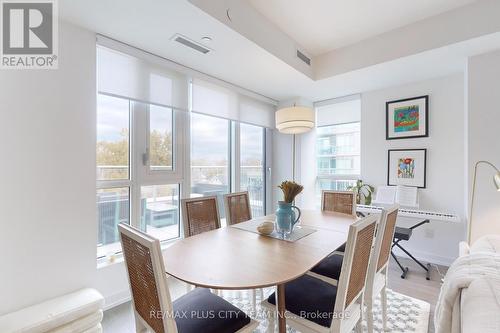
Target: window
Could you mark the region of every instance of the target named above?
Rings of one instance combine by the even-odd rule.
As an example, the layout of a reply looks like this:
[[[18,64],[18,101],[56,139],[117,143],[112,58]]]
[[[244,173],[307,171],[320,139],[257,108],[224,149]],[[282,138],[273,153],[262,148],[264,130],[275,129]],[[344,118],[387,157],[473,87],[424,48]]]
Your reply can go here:
[[[163,241],[180,237],[179,216],[179,202],[180,186],[178,177],[174,173],[174,147],[175,143],[174,128],[175,111],[170,108],[135,102],[122,98],[98,94],[97,101],[97,140],[96,144],[97,190],[98,237],[97,252],[98,258],[109,256],[121,251],[117,226],[121,223],[133,225]],[[135,163],[131,163],[131,156],[137,156],[141,152],[146,152],[146,146],[149,151],[149,158],[146,164],[142,159],[136,159]],[[154,175],[144,171],[147,167]],[[140,196],[136,204],[133,198]],[[141,186],[145,181],[149,184]],[[148,185],[152,182],[158,184]],[[135,191],[139,191],[136,197]]]
[[[219,213],[221,217],[225,217],[223,202],[223,195],[229,193],[230,189],[230,180],[229,175],[230,165],[229,152],[230,144],[229,139],[230,121],[223,119],[195,113],[191,113],[191,197],[210,196],[214,195],[218,197]]]
[[[250,205],[251,203],[252,216],[261,216],[265,215],[265,172],[264,168],[265,152],[265,129],[261,127],[247,124],[240,124],[240,191],[249,191]]]
[[[316,151],[317,185],[318,193],[322,190],[346,190],[349,186],[354,185],[360,174],[360,100],[358,96],[354,96],[330,101],[323,105],[317,106],[317,120],[318,126],[316,130]]]
[[[150,169],[153,171],[166,171],[173,170],[173,113],[172,109],[153,105],[149,106],[149,128],[150,132],[149,137],[149,141]]]
[[[119,237],[117,227],[119,223],[130,223],[130,157],[130,104],[128,100],[99,94],[97,98],[97,122],[96,155],[96,168],[98,184],[96,196],[98,227],[98,246],[97,257],[103,257],[120,250]]]
[[[229,86],[192,78],[172,67],[168,61],[126,46],[98,35],[97,58],[97,89],[96,186],[96,196],[98,231],[97,258],[109,257],[121,251],[117,224],[125,223],[140,229],[162,241],[167,241],[181,236],[180,198],[214,195],[218,197],[221,219],[225,215],[223,195],[231,191],[249,190],[253,216],[263,215],[265,210],[265,128],[273,127],[274,103],[262,97],[243,94]],[[115,49],[130,51],[122,52]]]
[[[167,240],[176,238],[180,236],[179,211],[179,184],[171,185],[164,185],[142,186],[141,189],[141,229],[156,238],[163,240]]]
[[[129,187],[123,187],[119,188],[97,189],[98,230],[98,257],[103,257],[109,254],[116,253],[120,249],[118,232],[116,227],[118,223],[124,223],[129,224],[129,214],[130,210],[129,201]]]
[[[129,179],[129,124],[130,120],[129,111],[129,101],[122,99],[99,94],[97,98],[97,145],[96,149],[97,175],[97,180],[118,180]]]

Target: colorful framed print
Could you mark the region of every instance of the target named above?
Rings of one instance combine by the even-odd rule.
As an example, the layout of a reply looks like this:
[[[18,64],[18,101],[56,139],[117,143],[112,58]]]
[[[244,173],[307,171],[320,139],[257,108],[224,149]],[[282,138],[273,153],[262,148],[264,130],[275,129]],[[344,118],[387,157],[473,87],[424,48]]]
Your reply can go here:
[[[416,187],[421,188],[426,188],[426,157],[427,149],[396,149],[388,151],[388,174],[387,185],[399,185]]]
[[[386,140],[424,137],[428,137],[428,124],[429,102],[429,95],[393,101],[386,102]]]

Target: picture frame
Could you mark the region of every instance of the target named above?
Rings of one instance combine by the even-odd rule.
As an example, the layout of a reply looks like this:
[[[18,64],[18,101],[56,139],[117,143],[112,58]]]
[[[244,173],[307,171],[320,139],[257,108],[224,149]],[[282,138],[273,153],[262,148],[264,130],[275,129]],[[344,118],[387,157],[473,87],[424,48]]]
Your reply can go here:
[[[386,102],[386,140],[405,139],[414,138],[429,137],[429,128],[429,95],[425,95],[423,96],[415,97],[397,100]]]
[[[395,185],[408,186],[420,188],[426,188],[426,179],[427,149],[392,149],[388,151],[388,165],[387,186]]]

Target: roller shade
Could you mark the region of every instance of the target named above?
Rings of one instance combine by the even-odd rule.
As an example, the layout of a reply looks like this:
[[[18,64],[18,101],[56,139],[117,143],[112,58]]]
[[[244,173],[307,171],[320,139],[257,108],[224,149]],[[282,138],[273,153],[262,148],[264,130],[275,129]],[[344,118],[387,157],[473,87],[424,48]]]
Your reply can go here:
[[[192,111],[195,112],[223,118],[269,128],[274,128],[274,113],[276,109],[275,105],[270,104],[228,88],[200,79],[193,79],[192,92]]]
[[[315,104],[316,108],[316,116],[317,126],[324,126],[347,123],[358,122],[361,120],[361,104],[360,95],[352,96],[346,98],[341,98],[318,103]]]
[[[182,110],[187,110],[187,102],[188,80],[186,75],[164,67],[147,59],[134,56],[124,53],[99,45],[97,46],[97,78],[98,92],[101,93],[125,98],[146,103],[164,106]]]

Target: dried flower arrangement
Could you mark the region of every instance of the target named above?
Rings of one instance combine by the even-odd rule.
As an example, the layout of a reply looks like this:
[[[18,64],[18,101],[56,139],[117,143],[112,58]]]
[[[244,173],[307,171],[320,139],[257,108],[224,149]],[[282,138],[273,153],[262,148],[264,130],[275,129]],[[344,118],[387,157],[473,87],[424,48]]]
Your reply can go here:
[[[293,181],[283,181],[278,187],[281,189],[284,195],[284,201],[288,203],[292,203],[297,195],[302,192],[303,188],[303,186]]]

